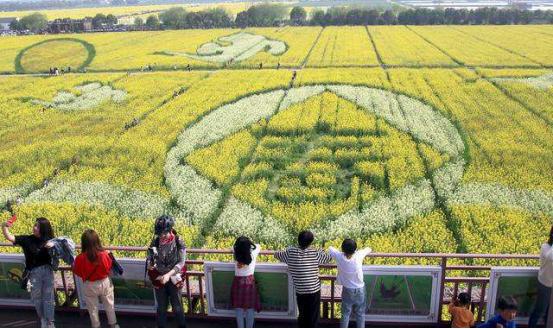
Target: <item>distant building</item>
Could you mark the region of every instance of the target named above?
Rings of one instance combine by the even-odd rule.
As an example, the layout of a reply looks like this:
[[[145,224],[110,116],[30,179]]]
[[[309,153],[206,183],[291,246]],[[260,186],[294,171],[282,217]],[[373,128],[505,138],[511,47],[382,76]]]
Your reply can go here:
[[[62,19],[57,19],[48,23],[48,33],[63,33],[84,32],[91,31],[93,27],[92,26],[92,20],[87,18],[83,19],[75,19],[66,18]]]
[[[10,29],[10,24],[18,18],[15,17],[7,17],[3,18],[0,18],[0,31],[9,31]]]

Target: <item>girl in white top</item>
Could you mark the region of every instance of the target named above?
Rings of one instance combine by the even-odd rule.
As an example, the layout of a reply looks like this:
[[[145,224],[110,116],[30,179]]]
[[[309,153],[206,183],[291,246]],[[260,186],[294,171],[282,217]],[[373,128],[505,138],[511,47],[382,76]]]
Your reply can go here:
[[[553,282],[553,227],[550,228],[549,238],[547,243],[542,244],[540,252],[540,268],[538,274],[538,295],[534,309],[530,317],[528,326],[532,328],[536,327],[541,318],[545,316],[549,307]]]
[[[247,237],[241,236],[236,241],[233,248],[235,264],[235,276],[231,288],[231,303],[236,312],[237,326],[239,328],[245,327],[249,328],[253,327],[254,321],[254,311],[260,311],[261,304],[255,281],[254,274],[257,257],[260,251],[260,244],[255,244]]]

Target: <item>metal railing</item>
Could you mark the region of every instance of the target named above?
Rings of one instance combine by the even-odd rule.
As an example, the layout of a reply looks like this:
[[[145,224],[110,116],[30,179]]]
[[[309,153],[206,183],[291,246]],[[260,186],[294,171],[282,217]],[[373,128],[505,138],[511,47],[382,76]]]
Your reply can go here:
[[[539,255],[513,254],[459,254],[437,253],[371,253],[366,257],[374,264],[380,264],[379,259],[387,260],[394,259],[398,265],[410,258],[410,264],[417,260],[422,264],[428,265],[429,261],[435,265],[439,265],[441,269],[441,275],[439,315],[435,325],[444,325],[449,321],[443,307],[449,304],[452,296],[456,296],[460,291],[467,291],[472,297],[471,309],[476,316],[477,323],[484,319],[487,302],[487,289],[489,285],[489,271],[498,261],[513,260],[538,265]],[[228,256],[232,254],[231,250],[199,249],[187,249],[187,254],[189,258],[186,262],[189,269],[186,274],[183,295],[185,308],[188,316],[198,318],[207,317],[206,308],[205,281],[203,269],[204,260],[201,258],[209,255]],[[341,297],[336,282],[336,265],[321,265],[322,273],[320,277],[324,289],[321,295],[322,320],[333,322],[338,320],[336,310],[341,301]],[[76,306],[77,296],[71,268],[60,266],[56,284],[56,290],[64,296],[64,303],[56,299],[56,306],[63,310],[79,310]],[[111,251],[133,253],[146,253],[147,247],[105,247]],[[274,251],[262,251],[259,255],[266,256],[274,255]],[[0,243],[0,247],[14,247],[10,244]],[[473,264],[476,260],[480,260],[485,265]],[[459,264],[462,260],[471,264]]]

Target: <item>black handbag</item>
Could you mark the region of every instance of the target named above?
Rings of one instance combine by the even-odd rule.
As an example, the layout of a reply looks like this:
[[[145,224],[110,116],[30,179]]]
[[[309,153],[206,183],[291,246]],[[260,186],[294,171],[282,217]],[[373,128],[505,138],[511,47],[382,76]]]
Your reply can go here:
[[[124,271],[123,268],[115,258],[112,252],[109,252],[108,254],[112,261],[112,266],[111,270],[114,274],[119,276],[123,275]]]

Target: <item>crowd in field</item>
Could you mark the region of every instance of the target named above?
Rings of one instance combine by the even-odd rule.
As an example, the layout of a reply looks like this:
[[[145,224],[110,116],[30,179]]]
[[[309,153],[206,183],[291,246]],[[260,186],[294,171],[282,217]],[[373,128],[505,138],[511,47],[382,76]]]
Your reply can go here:
[[[72,265],[73,273],[82,279],[84,296],[92,327],[100,327],[99,302],[104,306],[110,327],[118,327],[114,306],[114,291],[110,273],[123,272],[114,256],[103,248],[98,234],[92,229],[85,230],[81,237],[81,253],[75,257],[75,246],[71,239],[64,237],[55,237],[53,227],[45,217],[37,218],[31,234],[14,236],[10,231],[17,218],[14,214],[7,222],[2,223],[2,231],[6,240],[22,248],[25,258],[25,269],[21,286],[29,291],[42,327],[54,328],[54,270],[58,267],[60,259]],[[273,255],[277,260],[286,264],[293,281],[299,314],[297,321],[298,327],[317,327],[320,315],[321,283],[319,276],[319,266],[334,261],[338,269],[337,281],[342,287],[341,317],[340,326],[347,328],[351,317],[355,318],[357,328],[365,327],[366,294],[362,267],[364,258],[371,252],[370,248],[358,249],[355,240],[344,239],[340,250],[331,246],[327,251],[311,248],[315,236],[308,230],[299,233],[296,246],[291,246]],[[174,228],[175,222],[171,216],[163,215],[156,219],[154,225],[154,237],[150,244],[146,261],[146,272],[153,285],[157,304],[157,327],[167,327],[167,309],[170,304],[179,327],[185,327],[186,323],[181,295],[186,269],[186,246]],[[233,248],[235,274],[232,283],[230,300],[235,311],[237,327],[254,327],[255,313],[261,310],[260,298],[254,275],[257,259],[262,247],[244,236],[236,238]],[[547,313],[553,284],[553,226],[547,242],[541,246],[537,299],[529,321],[529,327],[535,327]],[[510,296],[500,298],[497,305],[498,313],[477,327],[490,328],[514,328],[518,305],[516,300]],[[474,314],[470,311],[471,297],[468,293],[462,292],[453,298],[448,308],[452,321],[452,327],[475,327]]]

